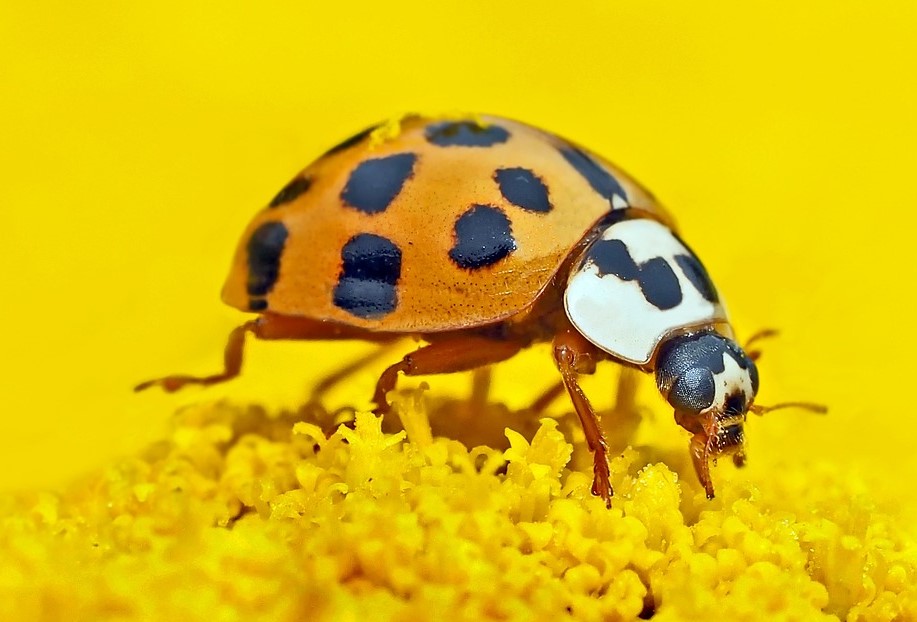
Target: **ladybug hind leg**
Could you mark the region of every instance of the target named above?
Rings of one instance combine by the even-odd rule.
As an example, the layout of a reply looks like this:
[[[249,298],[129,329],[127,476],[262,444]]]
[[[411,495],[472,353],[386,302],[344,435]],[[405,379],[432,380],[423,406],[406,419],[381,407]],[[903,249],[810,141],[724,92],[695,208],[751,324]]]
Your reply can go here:
[[[406,355],[399,361],[388,367],[379,378],[373,398],[377,413],[386,413],[390,408],[386,396],[396,385],[399,372],[407,376],[433,375],[475,370],[509,359],[527,346],[529,342],[490,339],[476,336],[461,336],[448,338],[434,342]],[[486,394],[487,381],[474,392],[480,397],[481,393]]]
[[[256,319],[244,323],[236,328],[230,333],[224,352],[224,368],[222,372],[208,376],[172,375],[139,383],[134,390],[141,391],[158,385],[167,392],[175,392],[188,385],[196,385],[207,386],[224,382],[237,377],[241,370],[246,335],[250,333],[260,340],[302,340],[307,341],[356,339],[381,343],[395,342],[401,335],[382,333],[373,333],[353,327],[306,318],[266,313]],[[357,361],[331,375],[323,382],[329,386],[342,379],[354,370],[376,358],[375,354],[365,360]]]
[[[236,327],[230,334],[224,352],[224,369],[221,373],[200,377],[185,375],[172,375],[143,382],[134,387],[134,391],[142,391],[155,386],[159,386],[167,392],[171,393],[191,384],[207,386],[224,382],[232,379],[239,375],[243,361],[244,345],[246,333],[251,332],[255,334],[259,333],[259,325],[258,320],[253,320]]]

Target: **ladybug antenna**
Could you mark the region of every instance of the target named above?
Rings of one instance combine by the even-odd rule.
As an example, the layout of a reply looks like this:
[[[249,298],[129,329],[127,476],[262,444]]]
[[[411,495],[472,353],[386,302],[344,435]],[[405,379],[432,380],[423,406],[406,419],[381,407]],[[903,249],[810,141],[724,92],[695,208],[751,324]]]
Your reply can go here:
[[[819,414],[827,414],[828,410],[827,406],[819,404],[807,402],[786,402],[776,404],[772,406],[765,406],[754,404],[747,410],[758,415],[763,415],[772,411],[787,408],[796,408]]]
[[[775,329],[762,329],[752,335],[744,344],[743,348],[749,358],[754,361],[760,358],[762,354],[761,350],[750,350],[750,347],[754,342],[775,337],[779,335],[779,331]]]

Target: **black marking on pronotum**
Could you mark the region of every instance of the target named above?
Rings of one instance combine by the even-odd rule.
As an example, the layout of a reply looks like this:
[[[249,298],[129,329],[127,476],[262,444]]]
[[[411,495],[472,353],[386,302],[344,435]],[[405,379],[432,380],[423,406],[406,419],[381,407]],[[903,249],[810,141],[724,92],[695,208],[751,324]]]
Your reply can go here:
[[[296,177],[283,188],[277,194],[270,202],[267,207],[274,208],[290,202],[294,200],[309,190],[312,183],[312,179],[308,177]]]
[[[625,281],[635,280],[639,273],[639,267],[631,256],[625,243],[619,239],[606,240],[602,239],[595,242],[588,252],[586,259],[595,264],[599,271],[599,277],[608,274],[612,274]]]
[[[586,256],[586,262],[592,262],[597,268],[600,276],[611,274],[625,281],[637,281],[646,300],[661,311],[673,308],[682,302],[683,294],[677,277],[668,262],[662,257],[653,258],[641,264],[635,262],[629,252],[625,243],[618,239],[606,240],[595,241]]]
[[[360,163],[352,172],[341,194],[341,199],[348,205],[367,214],[375,214],[385,210],[401,191],[404,184],[412,175],[417,156],[413,153],[402,153],[379,158],[366,160]]]
[[[354,236],[345,244],[341,252],[342,262],[342,270],[333,292],[333,303],[338,307],[356,316],[363,318],[372,318],[382,316],[394,310],[397,305],[397,296],[396,285],[401,276],[402,254],[398,246],[390,240],[381,236],[366,233]]]
[[[675,256],[675,260],[685,275],[692,284],[705,299],[710,302],[715,303],[719,301],[718,293],[706,270],[697,257],[693,255],[688,255],[680,254]]]
[[[265,301],[259,299],[267,295],[273,288],[278,278],[281,258],[288,235],[288,230],[282,222],[270,221],[262,224],[254,231],[249,239],[246,247],[248,268],[247,293],[252,298],[249,302],[249,308],[253,310],[263,310],[267,306]]]
[[[369,127],[352,136],[336,145],[325,152],[322,157],[324,157],[346,150],[358,144],[368,137],[379,126],[378,124]]]
[[[498,169],[493,176],[500,188],[501,193],[510,203],[529,211],[545,213],[551,211],[552,207],[548,194],[548,190],[543,181],[532,171],[524,167]]]
[[[565,159],[579,174],[583,176],[594,190],[610,201],[615,195],[628,204],[628,197],[622,186],[610,173],[587,154],[578,148],[572,146],[559,149]]]
[[[493,265],[516,250],[516,242],[512,234],[510,221],[499,208],[487,205],[475,205],[460,216],[455,224],[455,243],[448,256],[461,268],[473,270]]]
[[[428,142],[443,147],[461,146],[472,147],[489,147],[506,142],[511,135],[505,128],[491,123],[481,124],[471,121],[447,121],[429,125],[425,130],[425,137]]]
[[[683,299],[683,295],[679,281],[668,261],[661,257],[655,257],[641,264],[638,279],[641,289],[647,301],[661,310],[671,309],[679,305]]]

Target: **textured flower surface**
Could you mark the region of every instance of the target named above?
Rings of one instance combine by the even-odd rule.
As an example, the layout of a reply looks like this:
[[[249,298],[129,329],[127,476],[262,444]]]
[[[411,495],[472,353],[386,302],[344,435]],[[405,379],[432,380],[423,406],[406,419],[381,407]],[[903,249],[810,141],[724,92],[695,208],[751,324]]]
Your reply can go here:
[[[590,494],[589,458],[569,417],[536,421],[496,405],[468,414],[466,402],[428,400],[421,389],[399,393],[389,421],[360,411],[351,426],[339,426],[319,406],[274,416],[257,407],[241,408],[222,403],[186,408],[175,416],[170,436],[139,456],[85,478],[61,495],[7,497],[0,532],[0,618],[8,620],[55,619],[108,620],[565,620],[917,620],[917,547],[894,517],[876,506],[862,486],[835,469],[788,466],[766,481],[734,477],[722,483],[716,501],[708,502],[694,483],[681,483],[690,466],[674,452],[661,464],[651,447],[627,448],[611,464],[616,493],[611,511]],[[458,416],[482,438],[506,449],[466,445],[434,434],[440,419],[452,426]]]

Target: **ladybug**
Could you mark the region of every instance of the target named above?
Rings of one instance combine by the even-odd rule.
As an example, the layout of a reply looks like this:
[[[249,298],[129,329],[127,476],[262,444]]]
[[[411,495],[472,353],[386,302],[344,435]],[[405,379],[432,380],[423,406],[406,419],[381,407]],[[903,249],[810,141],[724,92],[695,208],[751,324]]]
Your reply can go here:
[[[577,378],[594,372],[599,361],[608,360],[655,374],[658,389],[674,410],[676,422],[691,433],[690,450],[695,470],[709,498],[714,494],[708,463],[720,455],[732,455],[737,466],[743,464],[746,414],[768,410],[754,404],[760,382],[754,359],[736,344],[722,300],[702,263],[676,233],[674,221],[653,196],[619,168],[572,142],[523,123],[497,117],[433,118],[414,115],[366,129],[332,148],[290,181],[255,217],[243,235],[223,291],[223,301],[236,308],[261,314],[232,331],[226,347],[224,372],[207,377],[169,376],[140,384],[137,391],[156,385],[170,392],[190,384],[211,385],[239,375],[246,333],[261,339],[337,340],[356,339],[384,343],[412,335],[426,344],[389,366],[380,376],[373,398],[378,412],[385,412],[399,373],[411,376],[472,370],[503,361],[536,342],[552,341],[554,362],[575,409],[594,457],[593,493],[609,504],[612,495],[606,445],[599,421]]]

